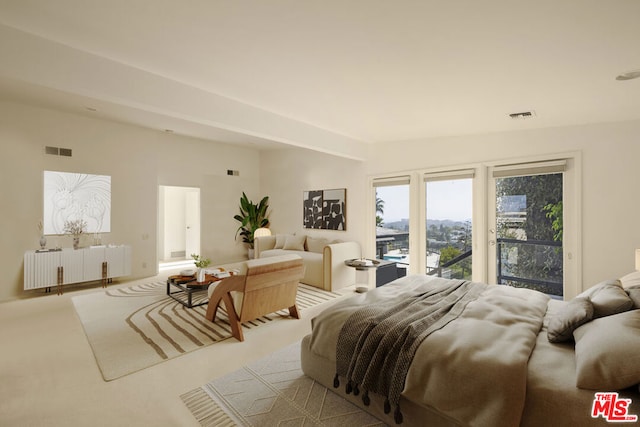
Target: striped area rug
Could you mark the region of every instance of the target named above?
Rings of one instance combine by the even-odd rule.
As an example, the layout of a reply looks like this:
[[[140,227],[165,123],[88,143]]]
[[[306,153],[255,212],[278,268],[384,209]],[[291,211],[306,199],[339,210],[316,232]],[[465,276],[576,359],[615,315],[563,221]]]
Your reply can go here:
[[[277,351],[236,371],[223,376],[182,395],[181,399],[202,427],[221,427],[244,426],[262,427],[281,426],[318,426],[383,427],[387,425],[305,375],[300,368],[300,341]]]
[[[167,296],[165,282],[155,282],[74,297],[72,302],[82,324],[100,370],[106,382],[226,339],[232,336],[225,307],[219,307],[215,323],[210,322],[205,319],[207,305],[191,308],[187,308]],[[297,304],[300,311],[340,296],[339,294],[300,284],[298,289]],[[243,324],[246,331],[279,319],[292,319],[286,309]],[[206,292],[194,295],[194,303],[198,303],[198,298],[206,298]]]

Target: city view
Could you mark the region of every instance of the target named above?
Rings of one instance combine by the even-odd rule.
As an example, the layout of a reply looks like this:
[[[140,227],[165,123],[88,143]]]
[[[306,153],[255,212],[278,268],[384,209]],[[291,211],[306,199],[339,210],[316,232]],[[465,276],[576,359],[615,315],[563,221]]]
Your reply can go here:
[[[472,219],[472,179],[459,179],[453,180],[428,182],[426,186],[426,260],[426,273],[449,278],[471,278]],[[378,258],[397,261],[400,266],[409,267],[409,190],[408,186],[377,187],[376,220],[377,229],[376,236]]]
[[[496,251],[488,256],[495,257],[496,272],[495,283],[539,290],[553,297],[561,297],[563,293],[562,218],[562,173],[496,178],[495,225],[489,229],[489,239]],[[423,251],[425,258],[425,273],[442,277],[471,280],[472,272],[472,179],[426,181],[425,213],[426,246]],[[378,258],[397,262],[400,267],[408,268],[410,263],[409,242],[410,231],[409,184],[376,187],[376,249]]]

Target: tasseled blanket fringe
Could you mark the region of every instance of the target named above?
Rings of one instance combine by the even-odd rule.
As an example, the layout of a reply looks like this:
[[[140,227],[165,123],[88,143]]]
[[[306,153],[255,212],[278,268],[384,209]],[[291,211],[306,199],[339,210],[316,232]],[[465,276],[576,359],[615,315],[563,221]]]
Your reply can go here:
[[[346,394],[350,394],[353,392],[354,396],[359,396],[360,390],[358,384],[354,384],[351,380],[348,380],[345,389]],[[403,416],[401,412],[399,403],[398,403],[394,412],[394,420],[396,424],[401,424],[403,421]],[[362,398],[363,403],[366,407],[370,405],[370,399],[368,391],[364,388]],[[387,396],[384,403],[384,413],[388,415],[391,411],[391,404]],[[339,374],[336,373],[333,382],[333,387],[338,389],[340,385]]]

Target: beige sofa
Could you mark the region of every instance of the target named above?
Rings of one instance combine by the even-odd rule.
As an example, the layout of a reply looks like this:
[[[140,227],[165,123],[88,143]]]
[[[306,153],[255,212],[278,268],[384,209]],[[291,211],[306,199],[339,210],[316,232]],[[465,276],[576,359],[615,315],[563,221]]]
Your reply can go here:
[[[302,235],[300,236],[280,234],[273,236],[263,236],[255,239],[255,258],[262,258],[290,254],[299,255],[303,260],[305,267],[305,273],[300,282],[329,291],[334,291],[355,284],[355,269],[348,267],[344,264],[345,260],[361,257],[361,248],[357,242],[333,242],[326,239]]]

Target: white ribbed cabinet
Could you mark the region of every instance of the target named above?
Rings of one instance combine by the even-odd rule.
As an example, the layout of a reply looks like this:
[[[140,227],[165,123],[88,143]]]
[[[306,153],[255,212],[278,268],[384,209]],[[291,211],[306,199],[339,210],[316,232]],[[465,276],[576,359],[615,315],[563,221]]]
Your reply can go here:
[[[60,251],[41,252],[27,251],[24,256],[24,290],[57,287],[58,293],[62,293],[62,285],[68,284],[101,280],[104,286],[114,278],[126,276],[131,274],[131,247],[126,245],[119,246],[104,246],[79,249],[64,249]]]

